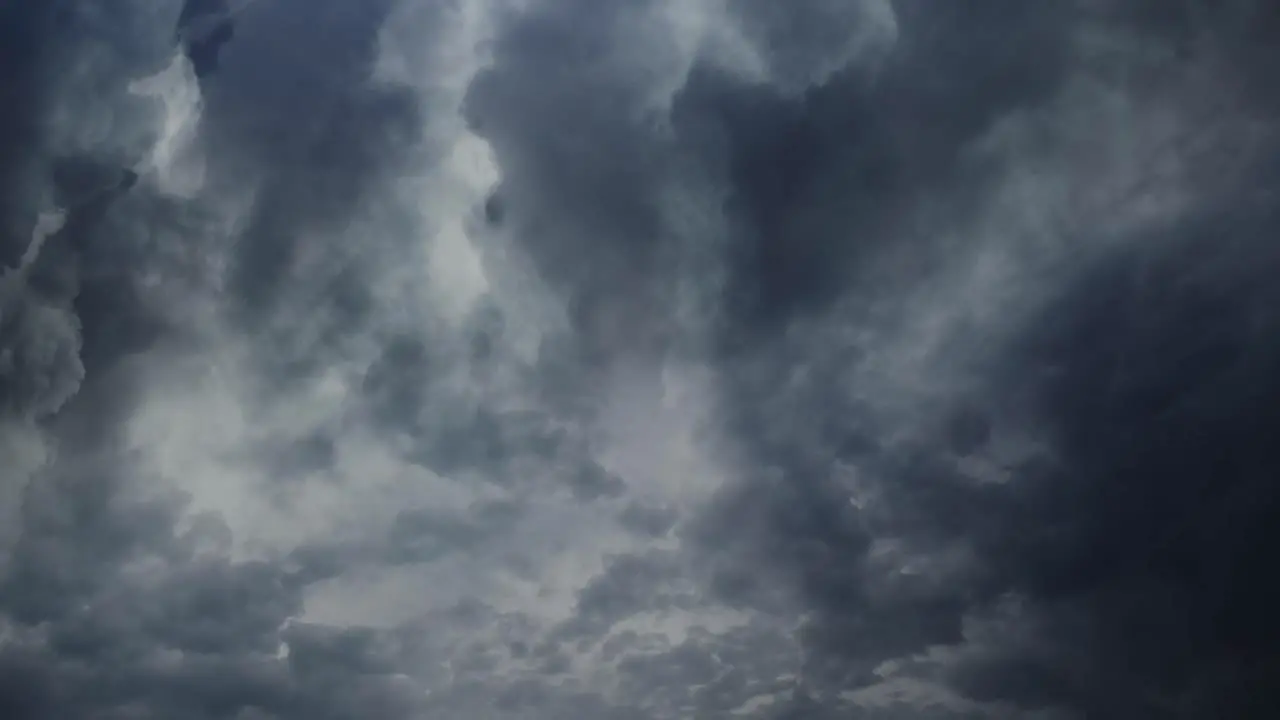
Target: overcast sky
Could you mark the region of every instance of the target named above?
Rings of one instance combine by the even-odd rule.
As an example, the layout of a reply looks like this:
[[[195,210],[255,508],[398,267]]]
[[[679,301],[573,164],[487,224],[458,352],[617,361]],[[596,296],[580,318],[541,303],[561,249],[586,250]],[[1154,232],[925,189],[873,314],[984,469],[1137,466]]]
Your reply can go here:
[[[1280,4],[1251,0],[182,0],[3,0],[0,18],[0,716],[9,720],[1116,720],[1280,717],[1280,224]]]

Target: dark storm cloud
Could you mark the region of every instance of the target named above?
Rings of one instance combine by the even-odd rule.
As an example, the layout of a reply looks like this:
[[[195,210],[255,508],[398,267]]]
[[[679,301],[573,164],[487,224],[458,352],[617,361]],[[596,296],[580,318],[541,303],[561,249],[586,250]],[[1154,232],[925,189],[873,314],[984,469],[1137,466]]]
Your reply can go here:
[[[8,3],[0,15],[0,142],[4,276],[0,280],[0,447],[6,520],[0,579],[0,716],[18,718],[679,718],[988,718],[1269,717],[1275,714],[1280,627],[1270,572],[1280,514],[1271,439],[1280,428],[1274,234],[1275,13],[1261,3],[845,1],[687,3],[542,0],[526,6],[292,0],[162,4]],[[614,375],[670,357],[708,366],[707,464],[683,462],[678,442],[667,379],[613,393]],[[457,229],[479,248],[483,286],[456,317],[411,291],[464,273],[420,249]],[[503,287],[506,257],[526,257],[568,320],[530,342],[519,318],[543,297]],[[431,174],[449,163],[484,165],[457,149],[466,124],[492,151],[496,188]],[[376,74],[396,41],[432,55],[411,87]],[[449,45],[469,21],[494,33],[475,48]],[[165,174],[185,162],[203,169],[185,186]]]
[[[1276,595],[1263,570],[1276,545],[1275,457],[1268,439],[1276,427],[1273,366],[1276,354],[1272,291],[1262,278],[1278,261],[1269,241],[1278,221],[1274,209],[1237,200],[1212,208],[1168,234],[1164,248],[1115,259],[1065,296],[1052,312],[1056,328],[1036,333],[1028,366],[1055,364],[1058,372],[1038,386],[1063,462],[1051,476],[1010,489],[1014,506],[997,521],[989,553],[1009,582],[1030,600],[1028,612],[1045,636],[1043,646],[989,651],[977,668],[962,670],[964,681],[984,694],[1011,692],[1033,702],[1058,702],[1096,717],[1183,709],[1194,716],[1264,716],[1276,707],[1271,678],[1280,634],[1273,611]],[[1041,675],[1006,687],[1002,677],[1015,678],[1019,667]]]
[[[912,242],[908,230],[912,204],[951,178],[961,151],[1003,115],[1043,101],[1053,93],[1066,66],[1063,56],[1069,33],[1065,3],[986,2],[962,8],[921,2],[895,3],[898,20],[897,42],[872,81],[854,67],[796,97],[775,87],[736,80],[709,67],[697,68],[675,102],[676,121],[712,134],[723,146],[730,190],[729,209],[740,237],[731,250],[730,318],[749,334],[821,309],[849,289],[846,281],[865,257],[887,242]],[[775,9],[761,14],[787,16],[788,12]]]
[[[673,338],[662,316],[671,299],[669,270],[676,257],[661,213],[661,177],[677,166],[679,148],[662,132],[660,114],[648,104],[643,77],[630,77],[644,69],[628,67],[616,52],[617,48],[643,48],[648,38],[632,35],[650,3],[607,5],[579,0],[540,4],[500,34],[494,48],[494,61],[469,87],[465,114],[476,132],[491,145],[504,178],[484,209],[489,221],[513,232],[545,280],[564,296],[587,363],[604,360],[624,346],[659,347]]]
[[[41,40],[47,33],[50,14],[45,4],[32,2],[15,2],[6,4],[0,11],[0,68],[4,68],[0,101],[7,110],[0,116],[0,158],[4,158],[0,173],[0,201],[3,205],[3,260],[8,266],[21,254],[34,212],[29,205],[39,193],[26,182],[34,168],[34,158],[31,149],[40,138],[38,109],[44,99],[38,68],[41,60],[50,49]]]
[[[5,192],[5,244],[20,251],[7,257],[5,316],[10,335],[5,352],[11,372],[50,373],[49,377],[29,377],[11,392],[51,394],[38,416],[57,408],[73,394],[81,376],[103,357],[105,366],[148,334],[156,321],[134,300],[126,259],[148,222],[118,208],[140,180],[128,152],[141,133],[128,125],[140,117],[141,103],[130,101],[124,82],[85,88],[95,72],[116,79],[151,69],[161,57],[147,52],[155,47],[144,38],[127,52],[113,45],[128,28],[128,20],[114,28],[74,8],[18,3],[6,7],[5,31],[23,38],[5,46],[14,56],[5,69],[14,76],[5,89],[15,94],[4,115],[14,126],[2,136],[16,145],[5,153],[4,173],[13,178],[13,192]],[[75,112],[100,116],[99,140],[77,125],[81,119],[61,115],[66,92],[84,91],[85,106]],[[121,256],[117,262],[97,262],[113,253]],[[92,71],[77,67],[74,63],[92,64]],[[103,53],[107,58],[94,62],[94,53]]]
[[[140,472],[125,457],[113,456],[106,440],[98,451],[54,464],[29,487],[23,503],[23,531],[0,591],[7,639],[0,660],[17,681],[0,687],[0,706],[8,717],[255,717],[358,717],[369,711],[381,717],[411,717],[417,695],[401,681],[370,638],[353,631],[288,625],[299,614],[310,567],[289,571],[274,563],[230,561],[223,554],[230,535],[220,518],[207,516],[182,525],[183,498],[163,495],[126,474]],[[77,418],[83,405],[72,405],[60,422],[119,423],[119,417]]]
[[[281,688],[264,661],[275,649],[274,633],[298,597],[269,567],[229,564],[219,558],[200,559],[193,553],[207,542],[199,536],[212,531],[216,543],[217,526],[179,534],[173,529],[181,507],[180,498],[146,497],[120,474],[129,464],[101,444],[97,451],[55,465],[30,484],[23,504],[23,531],[1,591],[9,629],[20,639],[4,648],[5,662],[23,664],[40,680],[32,686],[7,687],[0,704],[17,717],[126,715],[130,705],[144,717],[180,712],[195,717],[222,717],[253,698],[281,693]],[[62,422],[74,424],[83,407],[83,403],[69,407]],[[119,422],[100,413],[88,422]]]
[[[412,704],[385,671],[343,661],[299,631],[287,636],[299,645],[286,664],[277,658],[283,625],[301,612],[302,582],[273,563],[228,560],[229,530],[218,516],[190,522],[182,496],[170,494],[137,463],[124,429],[145,379],[128,359],[172,334],[143,276],[156,269],[200,292],[199,273],[182,278],[200,252],[209,209],[164,196],[150,175],[139,182],[140,136],[164,131],[135,125],[147,116],[147,99],[130,96],[130,82],[160,69],[177,47],[172,37],[180,5],[157,9],[123,6],[102,14],[86,3],[15,3],[4,8],[5,59],[4,186],[5,271],[0,309],[0,384],[6,452],[11,452],[11,424],[42,420],[42,440],[59,451],[28,475],[16,455],[4,460],[6,534],[11,510],[16,536],[6,554],[0,589],[0,617],[5,639],[0,655],[7,679],[0,691],[0,714],[13,718],[164,717],[306,717],[402,716]],[[297,201],[277,201],[271,226],[284,244],[293,243],[307,220],[338,223],[353,206],[374,164],[359,143],[387,135],[371,102],[313,88],[271,108],[258,105],[261,96],[216,95],[210,102],[209,136],[227,143],[229,117],[250,123],[233,145],[258,156],[244,179],[265,182],[268,194],[307,193],[330,213],[320,219]],[[341,85],[365,74],[378,17],[363,25],[330,14],[327,37],[303,33],[326,45],[279,70]],[[324,115],[320,135],[342,125],[345,137],[321,146],[341,149],[340,157],[316,152],[316,164],[301,169],[298,163],[320,145],[286,148],[261,134],[269,125],[279,137],[298,137],[291,127]],[[185,38],[203,81],[218,82],[208,38]],[[267,58],[240,55],[227,64],[232,74],[257,61],[256,79],[272,82]],[[246,53],[274,42],[282,33],[263,27],[245,33]],[[91,115],[102,124],[89,133],[75,123]],[[325,16],[309,7],[296,17],[319,23]],[[56,114],[70,103],[79,119]]]
[[[758,462],[779,471],[728,490],[700,529],[702,543],[729,564],[720,591],[766,605],[753,591],[762,557],[792,583],[811,620],[803,635],[810,679],[828,689],[875,683],[870,671],[881,661],[951,645],[972,647],[950,671],[971,700],[1015,703],[1023,712],[1054,707],[1078,717],[1269,715],[1274,709],[1275,630],[1270,586],[1259,563],[1273,552],[1274,461],[1264,439],[1273,432],[1271,299],[1259,280],[1273,264],[1273,174],[1263,150],[1253,162],[1227,148],[1217,162],[1233,170],[1201,177],[1191,212],[1062,279],[1064,289],[1009,344],[991,337],[993,365],[974,369],[978,400],[948,400],[924,410],[942,416],[925,437],[904,446],[867,402],[839,400],[842,379],[884,348],[805,345],[794,339],[768,340],[772,359],[747,361],[729,386],[729,416]],[[745,328],[758,333],[764,317],[797,333],[796,318],[824,317],[871,327],[849,279],[869,246],[914,242],[903,222],[923,196],[943,193],[980,205],[990,177],[959,161],[965,148],[1005,116],[1046,103],[1080,58],[1066,55],[1065,44],[1092,16],[1060,13],[1066,6],[984,3],[977,14],[899,2],[900,46],[866,97],[861,124],[842,112],[859,94],[830,85],[799,101],[762,95],[720,125],[745,135],[733,157],[745,167],[755,152],[758,166],[731,176],[756,244],[736,276]],[[1138,13],[1102,4],[1103,30],[1175,57],[1188,42],[1206,53],[1227,52],[1226,73],[1256,72],[1257,50],[1230,51],[1257,31],[1221,30],[1265,21],[1266,10],[1213,10],[1208,30],[1164,4]],[[976,487],[955,459],[982,452],[1008,427],[1010,402],[1044,422],[1051,456],[1005,466],[1007,483]],[[970,639],[970,619],[1012,596],[1026,603],[980,643]],[[877,573],[877,558],[896,551],[943,563],[894,578]],[[834,479],[833,461],[849,462],[878,495],[869,507],[855,509],[856,485]],[[921,267],[949,260],[928,244],[919,245]],[[1167,78],[1193,66],[1185,55],[1158,68]],[[1106,232],[1099,217],[1075,219],[1081,233]],[[849,183],[823,173],[827,165],[851,174]],[[811,209],[830,196],[826,219]],[[818,104],[825,90],[844,104]],[[1275,123],[1266,113],[1238,120]],[[981,29],[966,24],[989,10]],[[1253,97],[1226,113],[1245,113]]]
[[[183,6],[177,22],[176,35],[185,53],[191,61],[196,77],[207,77],[218,69],[220,54],[224,46],[235,37],[235,22],[229,0],[188,0]]]
[[[219,70],[207,78],[203,118],[207,142],[222,154],[224,182],[257,185],[254,211],[235,258],[231,292],[243,306],[243,321],[251,325],[269,324],[302,253],[345,224],[394,163],[412,150],[417,119],[415,101],[408,91],[374,85],[370,80],[375,60],[377,33],[391,5],[385,1],[355,4],[346,2],[298,3],[277,1],[250,4],[236,16],[237,35],[219,50]],[[329,253],[336,266],[325,266],[326,276],[309,281],[329,284],[313,298],[339,322],[348,325],[358,322],[370,292],[359,268],[343,263],[339,253]],[[302,358],[287,357],[283,361],[305,363]]]
[[[619,514],[618,518],[621,525],[628,530],[644,536],[659,537],[666,535],[675,525],[679,518],[678,513],[674,508],[668,506],[652,505],[634,501],[627,504]]]
[[[597,635],[619,621],[643,611],[658,609],[692,600],[686,588],[683,594],[673,581],[679,580],[680,568],[674,557],[665,553],[654,553],[643,556],[627,555],[613,558],[602,573],[594,578],[578,595],[575,616],[567,631],[571,634],[586,633]]]
[[[12,413],[20,417],[43,417],[57,411],[77,390],[85,372],[79,357],[80,337],[79,321],[72,312],[67,297],[44,300],[35,295],[23,270],[12,270],[2,279],[4,298],[0,307],[0,378],[0,393],[6,413]]]

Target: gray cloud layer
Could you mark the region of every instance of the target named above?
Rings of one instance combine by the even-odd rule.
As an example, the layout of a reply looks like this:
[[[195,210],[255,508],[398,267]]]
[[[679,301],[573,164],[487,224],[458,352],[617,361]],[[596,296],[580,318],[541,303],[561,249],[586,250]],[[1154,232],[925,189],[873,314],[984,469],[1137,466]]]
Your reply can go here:
[[[1280,597],[1269,578],[1280,522],[1273,437],[1280,426],[1276,270],[1277,11],[1255,2],[840,0],[627,0],[233,0],[97,3],[16,1],[0,7],[0,512],[0,714],[7,718],[606,718],[1271,718],[1280,710]]]

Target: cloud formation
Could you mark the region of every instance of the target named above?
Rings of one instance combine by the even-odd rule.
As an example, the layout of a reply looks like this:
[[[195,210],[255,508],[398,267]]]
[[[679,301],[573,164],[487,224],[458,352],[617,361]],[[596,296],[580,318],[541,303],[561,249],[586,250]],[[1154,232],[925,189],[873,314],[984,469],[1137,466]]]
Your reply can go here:
[[[1280,628],[1269,568],[1277,547],[1277,341],[1276,93],[1270,81],[1280,16],[1262,3],[944,0],[628,0],[322,0],[31,2],[0,7],[0,202],[0,716],[15,718],[607,718],[1269,718],[1279,710]]]

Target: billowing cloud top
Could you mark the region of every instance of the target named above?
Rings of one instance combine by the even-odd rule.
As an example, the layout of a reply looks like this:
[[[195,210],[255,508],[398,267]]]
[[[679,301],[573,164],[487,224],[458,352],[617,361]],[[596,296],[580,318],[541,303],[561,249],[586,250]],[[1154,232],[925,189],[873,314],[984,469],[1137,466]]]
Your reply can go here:
[[[1280,585],[1271,578],[1280,542],[1280,248],[1278,244],[1280,10],[1251,0],[452,0],[11,0],[0,8],[0,717],[16,720],[589,719],[1280,718]]]

